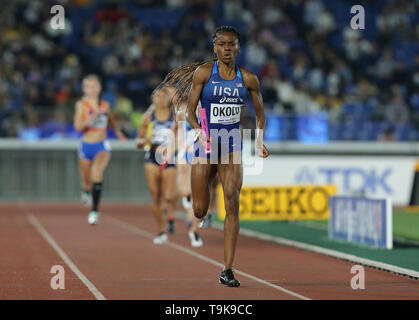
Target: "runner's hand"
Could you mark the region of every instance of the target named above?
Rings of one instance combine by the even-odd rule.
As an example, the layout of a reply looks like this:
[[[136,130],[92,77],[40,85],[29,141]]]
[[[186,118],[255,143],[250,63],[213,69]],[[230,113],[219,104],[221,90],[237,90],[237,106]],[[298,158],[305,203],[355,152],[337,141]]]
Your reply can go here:
[[[201,145],[205,147],[207,146],[207,142],[211,142],[211,139],[207,139],[203,130],[201,129],[195,129],[195,135],[194,139],[195,143],[197,140]]]
[[[264,158],[268,157],[270,153],[269,152],[265,145],[264,144],[260,145],[261,144],[256,143],[256,151],[258,156]]]

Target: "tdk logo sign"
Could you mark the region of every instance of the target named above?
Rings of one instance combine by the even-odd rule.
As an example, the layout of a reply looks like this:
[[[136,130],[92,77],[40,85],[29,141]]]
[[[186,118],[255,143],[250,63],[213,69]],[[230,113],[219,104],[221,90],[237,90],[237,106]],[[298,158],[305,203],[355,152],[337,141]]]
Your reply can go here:
[[[313,168],[303,167],[297,171],[295,178],[295,182],[300,184],[307,183],[311,184],[316,183],[334,184],[338,186],[338,190],[345,192],[361,191],[373,194],[382,191],[389,195],[393,195],[393,191],[390,187],[388,180],[392,173],[392,168],[379,169],[373,168],[348,167],[338,168],[323,167]]]

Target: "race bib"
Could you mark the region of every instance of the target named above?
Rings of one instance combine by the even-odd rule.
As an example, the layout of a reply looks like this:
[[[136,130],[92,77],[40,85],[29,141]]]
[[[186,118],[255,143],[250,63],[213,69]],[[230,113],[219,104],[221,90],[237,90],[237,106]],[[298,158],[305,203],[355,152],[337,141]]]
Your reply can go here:
[[[215,124],[226,124],[226,125],[240,122],[241,105],[237,105],[233,104],[230,105],[226,104],[211,104],[211,106],[210,123]]]

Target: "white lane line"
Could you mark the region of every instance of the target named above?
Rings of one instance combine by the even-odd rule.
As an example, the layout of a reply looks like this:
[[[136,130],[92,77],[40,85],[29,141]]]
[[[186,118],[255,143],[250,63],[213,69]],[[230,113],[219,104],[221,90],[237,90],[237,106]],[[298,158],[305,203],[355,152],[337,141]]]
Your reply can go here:
[[[136,226],[130,224],[123,221],[110,216],[106,216],[106,220],[112,224],[119,227],[138,235],[149,239],[153,239],[155,235],[144,230]],[[244,272],[234,269],[235,273],[243,276],[265,285],[273,288],[277,290],[295,297],[304,300],[311,300],[311,299],[277,285],[271,283],[259,278]],[[214,265],[223,269],[224,265],[219,262],[207,257],[192,250],[181,246],[171,242],[164,243],[173,248],[195,257],[210,264]]]
[[[46,230],[35,216],[30,213],[26,213],[26,216],[29,221],[42,236],[53,248],[68,266],[86,286],[95,297],[98,300],[107,300],[103,295],[88,279],[78,268],[67,255],[63,250]]]

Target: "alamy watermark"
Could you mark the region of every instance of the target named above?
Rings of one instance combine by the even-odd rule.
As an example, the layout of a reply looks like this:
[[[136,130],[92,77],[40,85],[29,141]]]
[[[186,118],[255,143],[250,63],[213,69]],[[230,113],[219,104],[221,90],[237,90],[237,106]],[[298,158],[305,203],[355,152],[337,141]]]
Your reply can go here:
[[[54,290],[61,289],[59,290],[64,290],[65,288],[65,271],[63,266],[59,265],[55,265],[51,267],[50,272],[50,273],[55,275],[50,279],[50,287]]]
[[[350,274],[355,274],[351,279],[350,285],[353,290],[364,290],[365,288],[365,270],[363,266],[359,265],[353,265],[350,271],[352,273]]]
[[[187,164],[186,153],[191,153],[192,164],[200,163],[201,164],[218,164],[218,163],[225,164],[231,163],[236,164],[242,164],[246,171],[246,175],[258,175],[262,173],[263,167],[263,158],[258,155],[258,151],[262,151],[263,129],[258,129],[254,130],[250,129],[211,129],[209,134],[210,136],[210,152],[206,153],[206,148],[197,139],[192,143],[187,143],[186,134],[186,121],[179,121],[176,135],[173,131],[167,131],[167,129],[162,129],[156,132],[156,136],[165,136],[165,142],[155,149],[155,158],[157,163],[162,164],[166,162],[170,164]],[[255,135],[254,148],[252,148],[252,133],[255,132]],[[196,135],[203,134],[201,130],[196,130]],[[175,152],[176,144],[178,152]],[[254,149],[254,154],[251,149]]]
[[[55,15],[50,19],[50,25],[51,29],[56,30],[64,30],[65,28],[65,10],[63,6],[61,5],[55,5],[51,7],[50,13]]]
[[[353,30],[364,29],[365,29],[365,10],[363,6],[361,5],[355,5],[351,7],[350,13],[355,15],[351,18],[350,25]]]

